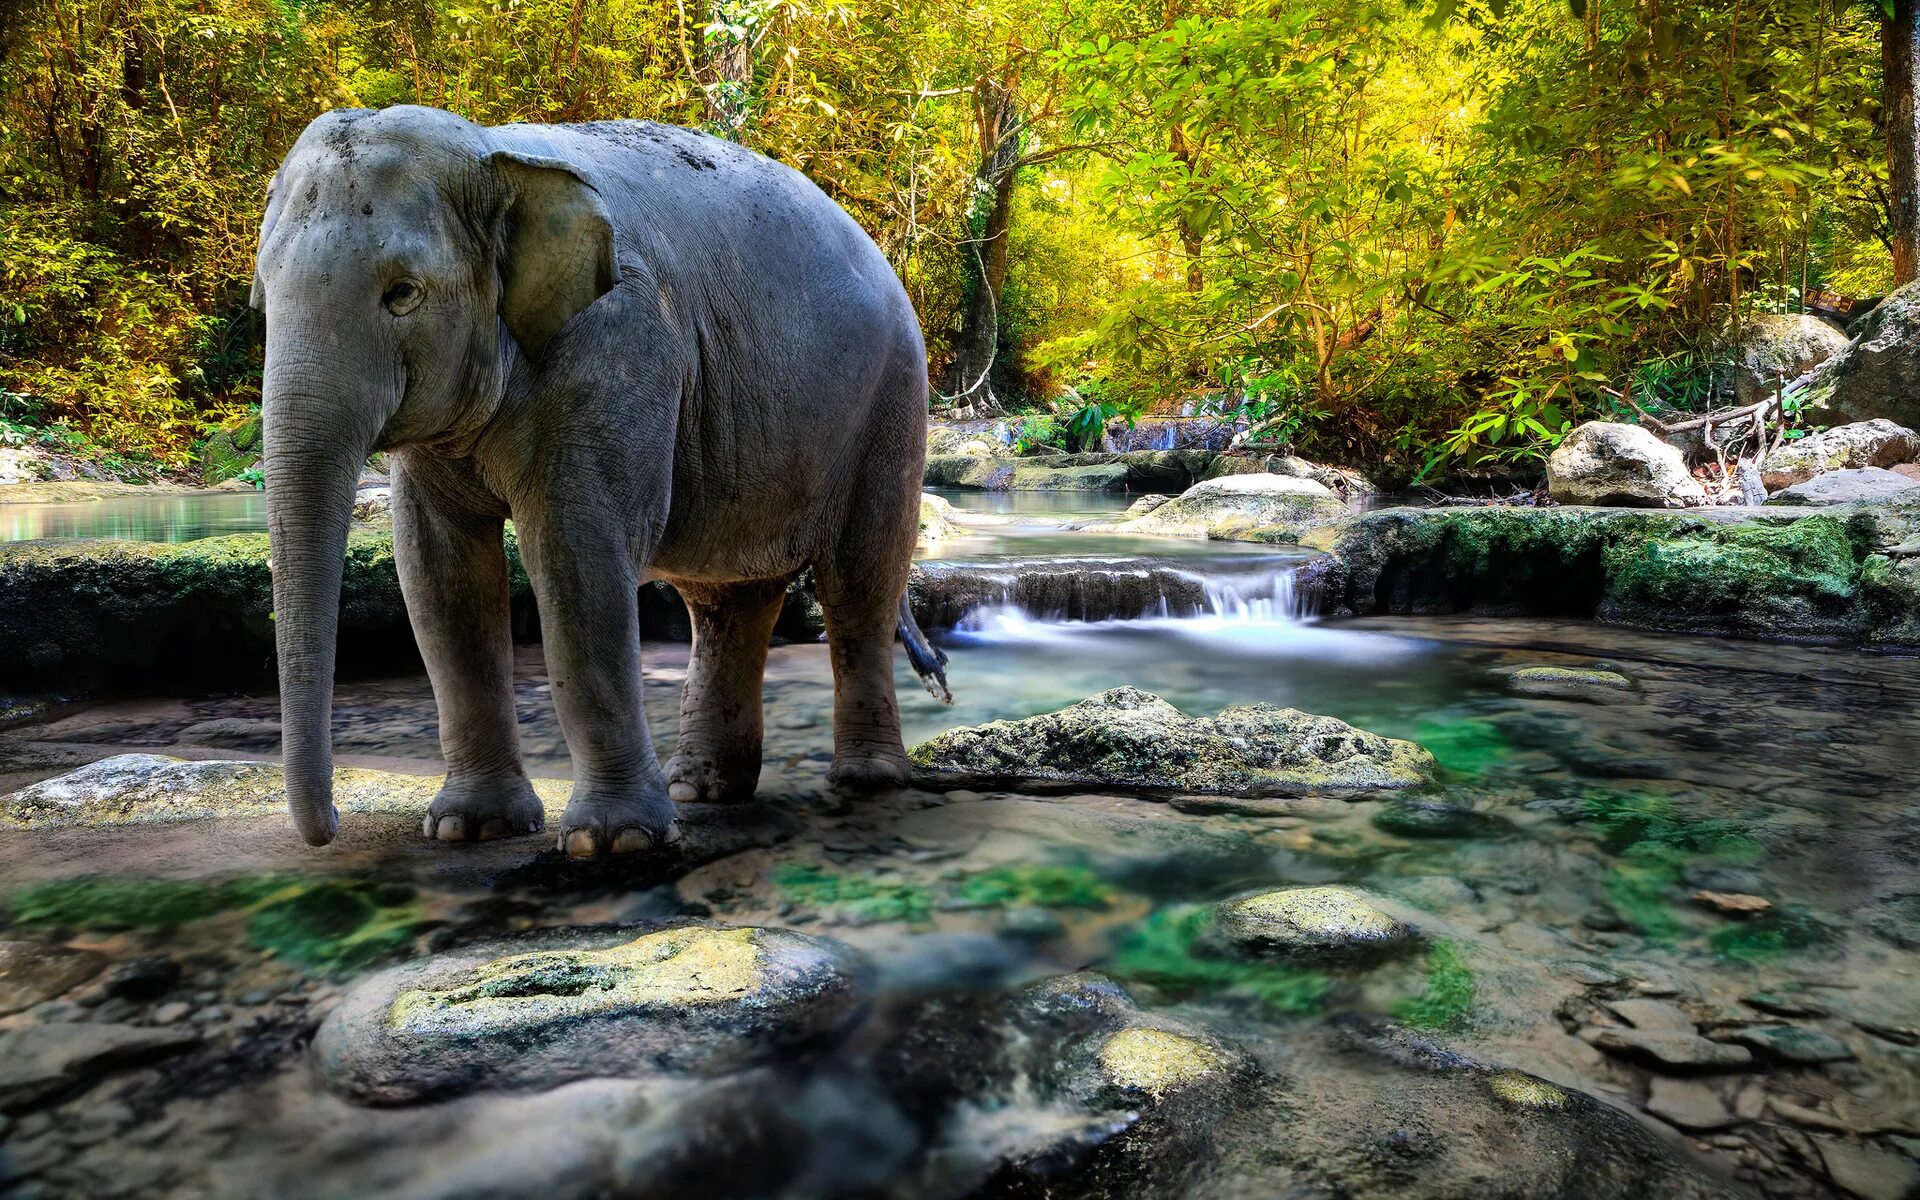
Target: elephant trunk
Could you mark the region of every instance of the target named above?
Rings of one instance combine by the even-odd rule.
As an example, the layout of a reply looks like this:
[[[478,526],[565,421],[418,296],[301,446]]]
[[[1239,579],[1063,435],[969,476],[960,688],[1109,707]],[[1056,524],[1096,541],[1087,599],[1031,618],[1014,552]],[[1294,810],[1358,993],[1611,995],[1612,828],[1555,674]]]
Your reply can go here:
[[[263,395],[264,452],[286,789],[294,826],[309,845],[330,843],[339,831],[332,786],[331,711],[339,612],[348,531],[359,473],[375,437],[362,431],[339,387],[290,378],[293,372],[270,369]]]

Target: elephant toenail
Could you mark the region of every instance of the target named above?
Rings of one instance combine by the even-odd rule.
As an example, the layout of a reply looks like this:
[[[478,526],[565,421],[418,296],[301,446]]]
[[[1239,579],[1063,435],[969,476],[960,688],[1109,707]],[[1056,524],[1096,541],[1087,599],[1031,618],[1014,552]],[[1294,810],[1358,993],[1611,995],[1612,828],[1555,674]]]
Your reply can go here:
[[[459,815],[450,815],[440,818],[438,830],[438,840],[451,842],[466,840],[465,822]]]
[[[616,854],[627,854],[641,852],[652,848],[655,843],[654,837],[648,831],[634,827],[627,827],[618,831],[613,840],[612,852]]]
[[[671,846],[680,843],[682,836],[680,825],[675,821],[669,825],[661,836],[660,840],[663,845]]]
[[[574,830],[565,836],[564,846],[567,854],[574,858],[590,858],[598,856],[600,852],[598,841],[591,829],[580,828]]]
[[[669,797],[677,803],[689,803],[699,800],[699,791],[694,784],[684,781],[675,781],[669,785]]]
[[[494,818],[486,821],[481,827],[479,836],[482,840],[500,838],[508,836],[510,832],[507,822],[503,819]]]

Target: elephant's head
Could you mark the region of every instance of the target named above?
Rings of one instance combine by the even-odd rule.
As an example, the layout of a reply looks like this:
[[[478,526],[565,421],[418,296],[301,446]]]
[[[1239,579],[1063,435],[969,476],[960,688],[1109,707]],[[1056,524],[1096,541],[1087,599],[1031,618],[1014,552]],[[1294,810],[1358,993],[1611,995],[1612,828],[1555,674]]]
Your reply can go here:
[[[370,451],[423,443],[457,448],[474,440],[497,412],[517,358],[535,363],[560,327],[619,281],[610,222],[599,196],[577,169],[555,158],[505,148],[493,132],[437,109],[411,108],[327,113],[307,127],[270,184],[251,303],[268,317],[263,392],[264,442],[286,777],[294,823],[308,844],[325,845],[338,831],[332,798],[331,699],[343,565],[356,481]]]

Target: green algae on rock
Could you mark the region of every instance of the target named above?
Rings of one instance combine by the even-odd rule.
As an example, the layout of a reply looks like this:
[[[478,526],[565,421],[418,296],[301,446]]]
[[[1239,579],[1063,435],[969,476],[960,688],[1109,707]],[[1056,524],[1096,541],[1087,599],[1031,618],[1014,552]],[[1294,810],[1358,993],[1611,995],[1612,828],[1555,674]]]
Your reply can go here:
[[[40,829],[79,825],[109,826],[283,814],[286,806],[283,768],[273,763],[216,760],[190,761],[159,755],[129,754],[110,757],[0,797],[0,829]],[[442,777],[409,775],[358,768],[340,768],[335,770],[335,801],[343,813],[422,813],[440,788]],[[552,818],[562,811],[572,788],[568,781],[533,780],[534,789]]]
[[[1518,694],[1545,698],[1583,700],[1606,702],[1633,691],[1632,680],[1616,672],[1596,669],[1555,666],[1534,666],[1515,669],[1507,673],[1509,688]]]
[[[1206,1044],[1194,1038],[1160,1029],[1137,1027],[1122,1030],[1106,1039],[1099,1051],[1099,1061],[1109,1080],[1115,1085],[1129,1090],[1142,1092],[1158,1100],[1176,1088],[1221,1070],[1226,1064],[1222,1056]]]
[[[1538,1110],[1562,1110],[1570,1105],[1570,1097],[1564,1090],[1546,1081],[1516,1070],[1504,1070],[1489,1074],[1486,1079],[1489,1091],[1500,1100],[1520,1108]]]
[[[1410,925],[1380,908],[1373,898],[1353,889],[1332,885],[1280,889],[1222,903],[1214,909],[1215,931],[1226,944],[1241,952],[1276,955],[1297,960],[1330,961],[1376,958],[1410,947],[1419,937]]]
[[[855,952],[838,943],[788,930],[689,924],[643,932],[632,929],[549,931],[522,942],[471,947],[401,965],[359,982],[323,1024],[313,1045],[321,1076],[330,1088],[361,1103],[398,1104],[478,1090],[531,1090],[586,1078],[724,1074],[773,1059],[790,1060],[849,1027],[864,1008],[866,968]]]
[[[1431,756],[1417,745],[1376,735],[1331,718],[1265,704],[1231,707],[1212,717],[1189,717],[1158,697],[1135,688],[1121,686],[1050,714],[951,730],[911,749],[910,756],[923,780],[935,786],[1007,785],[1112,787],[1149,792],[1246,796],[1357,795],[1417,787],[1429,782],[1436,767]]]

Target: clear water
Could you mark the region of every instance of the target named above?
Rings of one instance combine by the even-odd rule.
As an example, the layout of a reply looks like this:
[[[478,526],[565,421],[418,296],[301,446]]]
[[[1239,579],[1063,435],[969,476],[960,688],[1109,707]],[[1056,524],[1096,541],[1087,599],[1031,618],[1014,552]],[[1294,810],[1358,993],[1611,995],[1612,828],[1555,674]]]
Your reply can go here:
[[[231,534],[265,531],[267,520],[265,494],[257,490],[118,497],[82,502],[0,504],[0,542],[56,538],[119,539],[175,543]]]
[[[1289,574],[1299,557],[1258,548],[1078,533],[1045,524],[995,527],[922,560],[926,569],[1017,577],[1036,562],[1091,576],[1140,571],[1142,553],[1195,582],[1191,607],[1088,621],[990,595],[940,640],[951,658],[952,708],[927,697],[902,661],[897,680],[909,743],[958,726],[1045,712],[1117,685],[1142,687],[1197,715],[1252,701],[1296,707],[1426,745],[1444,768],[1432,801],[1470,816],[1448,836],[1417,836],[1392,823],[1393,802],[1164,802],[1125,796],[927,795],[835,808],[822,787],[831,752],[831,671],[823,645],[776,646],[768,662],[765,801],[799,816],[798,833],[651,890],[518,888],[492,868],[480,883],[460,877],[465,852],[420,846],[404,828],[313,855],[283,832],[241,848],[195,830],[48,843],[0,833],[0,877],[17,883],[107,870],[210,876],[247,870],[360,870],[409,878],[456,941],[501,929],[667,915],[690,903],[722,921],[800,926],[857,944],[882,964],[881,991],[895,1000],[943,988],[997,988],[1087,967],[1121,976],[1143,1005],[1202,1021],[1231,1040],[1311,1045],[1347,1011],[1413,1022],[1472,1056],[1534,1072],[1640,1114],[1662,1074],[1597,1050],[1580,1032],[1611,1023],[1605,1000],[1653,997],[1677,1003],[1709,1029],[1786,1022],[1838,1039],[1853,1060],[1811,1067],[1763,1063],[1694,1080],[1731,1110],[1768,1114],[1686,1142],[1711,1172],[1758,1171],[1769,1195],[1825,1195],[1821,1168],[1783,1148],[1841,1135],[1897,1159],[1920,1103],[1920,663],[1844,650],[1643,634],[1578,622],[1429,618],[1316,622],[1293,602]],[[1356,885],[1404,906],[1466,966],[1466,999],[1428,1003],[1431,959],[1327,976],[1318,1000],[1282,1008],[1228,984],[1187,985],[1149,971],[1155,929],[1198,906],[1256,889],[1323,883]],[[275,752],[276,698],[261,693],[96,704],[0,740],[0,789],[126,749],[221,757]],[[783,888],[775,867],[792,863],[932,896],[979,872],[1049,866],[1087,872],[1112,891],[1103,906],[1059,909],[1037,935],[999,909],[933,909],[922,916],[817,902]],[[317,972],[258,952],[239,929],[215,922],[79,937],[119,957],[166,952],[193,964],[195,987],[242,1013],[248,993],[330,996],[354,974]],[[437,715],[424,678],[343,682],[333,714],[341,763],[425,773],[439,770]],[[185,1149],[263,1104],[281,1117],[235,1150],[277,1154],[271,1132],[338,1109],[316,1099],[294,1049],[251,1082],[165,1108]],[[537,646],[520,649],[515,690],[523,749],[536,776],[571,771]],[[1604,704],[1516,695],[1505,673],[1534,664],[1599,667],[1627,674],[1636,690]],[[687,647],[650,644],[645,706],[662,751],[674,742]],[[1004,515],[1060,519],[1045,494],[994,498]],[[1717,911],[1701,895],[1760,897],[1768,910],[1746,920]],[[868,1144],[845,1129],[817,1134],[825,1153],[857,1161]],[[544,847],[536,838],[492,850],[500,867],[530,860]],[[869,1069],[856,1047],[832,1059],[849,1088]],[[1026,1130],[1049,1119],[1014,1102],[997,1117]],[[1754,1006],[1764,994],[1803,1010],[1789,1019]],[[183,1195],[204,1170],[177,1150]],[[409,1140],[380,1138],[367,1125],[390,1167]],[[76,1119],[84,1100],[54,1111],[56,1126]]]

